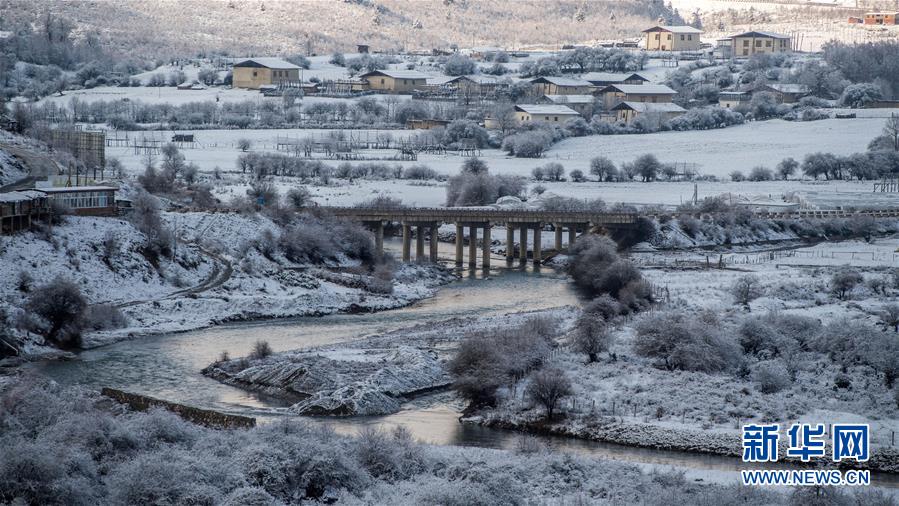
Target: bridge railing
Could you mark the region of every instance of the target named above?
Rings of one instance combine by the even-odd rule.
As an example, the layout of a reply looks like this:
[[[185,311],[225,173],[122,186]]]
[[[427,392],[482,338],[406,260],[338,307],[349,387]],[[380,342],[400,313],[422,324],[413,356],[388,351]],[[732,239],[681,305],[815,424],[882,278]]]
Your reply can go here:
[[[368,219],[387,219],[399,221],[403,220],[430,219],[437,221],[500,221],[533,222],[589,223],[629,224],[636,222],[639,214],[633,213],[566,211],[511,210],[485,208],[457,208],[435,207],[397,208],[327,207],[318,208],[336,216],[351,217],[363,220]]]

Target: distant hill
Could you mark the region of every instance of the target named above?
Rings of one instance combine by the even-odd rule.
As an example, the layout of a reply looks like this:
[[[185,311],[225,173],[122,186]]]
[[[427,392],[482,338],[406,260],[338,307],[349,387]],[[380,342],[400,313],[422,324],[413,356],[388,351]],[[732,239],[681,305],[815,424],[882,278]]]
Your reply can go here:
[[[263,54],[327,53],[334,50],[351,51],[360,43],[369,44],[373,50],[427,49],[455,44],[462,46],[495,45],[511,48],[539,45],[552,46],[605,39],[639,36],[641,31],[662,16],[674,22],[682,21],[658,0],[305,0],[283,1],[260,0],[71,0],[0,0],[0,9],[6,22],[25,19],[33,22],[49,11],[74,23],[76,34],[95,35],[112,50],[138,57],[190,56],[223,51],[236,55]]]

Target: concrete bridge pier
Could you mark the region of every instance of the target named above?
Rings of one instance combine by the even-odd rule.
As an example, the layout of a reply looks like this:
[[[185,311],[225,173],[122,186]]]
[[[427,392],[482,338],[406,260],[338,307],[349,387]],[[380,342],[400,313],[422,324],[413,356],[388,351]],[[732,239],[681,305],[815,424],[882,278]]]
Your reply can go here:
[[[555,244],[554,244],[556,252],[562,252],[563,236],[563,225],[560,223],[554,223],[553,225],[555,238]]]
[[[456,223],[456,230],[455,245],[456,249],[455,254],[455,262],[458,267],[460,267],[463,265],[464,239],[464,227],[461,223]]]
[[[411,258],[411,225],[404,223],[402,225],[402,262],[410,262]]]
[[[381,221],[375,221],[373,222],[363,222],[366,226],[373,230],[375,236],[375,240],[376,256],[379,259],[383,258],[383,254],[384,250],[383,248],[384,234],[384,223]]]
[[[421,263],[425,262],[424,251],[424,227],[421,225],[416,225],[416,262]]]
[[[537,224],[534,229],[533,261],[535,267],[539,267],[542,261],[541,240],[542,224]]]
[[[519,262],[524,265],[527,261],[528,242],[528,225],[523,223],[520,227],[520,241]]]
[[[492,241],[491,238],[491,227],[489,223],[484,226],[482,245],[482,268],[485,270],[489,270],[490,266],[491,246]]]
[[[514,225],[506,223],[506,249],[505,253],[507,262],[512,262],[515,256],[514,239]]]
[[[577,232],[577,226],[578,225],[574,224],[569,226],[568,231],[568,251],[570,254],[574,245],[575,245]]]
[[[437,229],[437,222],[403,222],[402,225],[402,256],[403,262],[408,262],[412,261],[411,254],[412,232],[415,227],[415,260],[420,263],[437,261],[437,242],[438,238]],[[429,235],[429,250],[426,257],[424,242],[426,233]]]
[[[469,228],[469,259],[468,257],[469,268],[474,269],[477,263],[477,249],[478,227],[472,224]]]
[[[429,261],[432,263],[436,263],[438,260],[438,239],[439,241],[438,232],[438,225],[435,223],[430,225],[429,242]]]

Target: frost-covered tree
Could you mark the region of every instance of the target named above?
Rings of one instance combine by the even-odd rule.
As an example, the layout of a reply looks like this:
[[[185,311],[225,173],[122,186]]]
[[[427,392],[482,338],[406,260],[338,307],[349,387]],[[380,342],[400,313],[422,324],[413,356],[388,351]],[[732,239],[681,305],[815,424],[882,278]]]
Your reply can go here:
[[[887,326],[893,328],[894,332],[899,332],[899,304],[891,303],[883,306],[880,313],[880,320]]]
[[[578,320],[573,338],[573,345],[575,350],[588,356],[588,360],[590,363],[598,361],[599,353],[608,352],[613,340],[613,336],[605,319],[598,314],[585,312]]]
[[[473,74],[476,72],[477,67],[474,61],[464,55],[456,53],[448,57],[443,67],[444,73],[449,76],[457,76]]]
[[[788,157],[779,162],[776,168],[778,175],[784,180],[790,179],[790,176],[794,175],[799,166],[799,164],[796,160],[791,157]]]
[[[590,173],[598,178],[599,181],[609,181],[617,178],[618,170],[613,161],[606,157],[602,156],[591,158],[590,165]]]
[[[661,168],[661,164],[654,154],[645,154],[638,157],[634,162],[634,167],[644,182],[652,181],[656,179]]]
[[[673,370],[677,369],[694,371],[715,372],[735,369],[742,362],[742,354],[739,345],[733,337],[720,331],[720,323],[712,313],[702,313],[698,315],[672,311],[663,313],[657,313],[643,318],[636,326],[636,335],[633,346],[637,354],[659,360],[666,369]]]
[[[530,378],[526,393],[531,400],[540,404],[545,408],[548,420],[552,420],[556,408],[561,401],[572,394],[572,385],[566,374],[560,369],[553,367],[546,367],[533,373]]]
[[[846,107],[857,108],[862,108],[871,103],[882,99],[882,92],[879,86],[872,83],[859,83],[849,85],[844,89],[840,99],[840,104]]]
[[[849,295],[851,291],[863,281],[863,277],[859,272],[849,269],[835,273],[831,278],[830,285],[831,294],[832,293],[837,296],[840,300],[844,300]]]
[[[46,322],[46,326],[41,326],[41,330],[47,338],[64,346],[76,346],[80,345],[81,318],[88,306],[87,301],[75,283],[62,277],[57,277],[53,281],[33,289],[26,304],[27,309]]]
[[[751,302],[761,296],[763,292],[760,279],[756,276],[752,274],[748,274],[740,277],[735,281],[731,288],[731,293],[734,298],[735,304],[739,304],[745,306],[748,310]]]

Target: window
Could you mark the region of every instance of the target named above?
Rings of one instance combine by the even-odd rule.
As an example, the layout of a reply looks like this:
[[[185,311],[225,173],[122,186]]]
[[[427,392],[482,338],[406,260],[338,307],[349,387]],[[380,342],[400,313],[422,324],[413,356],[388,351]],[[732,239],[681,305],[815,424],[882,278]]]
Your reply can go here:
[[[383,79],[380,79],[380,84],[383,84],[381,85],[385,84],[385,79],[381,78]]]
[[[743,45],[744,47],[748,47],[750,43],[750,41],[746,39],[743,40]]]
[[[687,40],[692,41],[693,39],[692,40],[692,35],[687,35]]]
[[[258,74],[257,71],[254,70],[252,73],[253,78],[254,77],[257,77]]]
[[[555,122],[559,121],[558,120],[558,116],[555,116],[554,119]]]
[[[672,40],[672,36],[669,32],[669,34],[667,34],[667,40],[670,40],[668,41]]]
[[[660,40],[660,34],[655,34],[655,40]]]
[[[762,41],[760,40],[756,40],[755,43],[755,47],[761,47],[762,45]]]
[[[766,40],[766,42],[765,46],[768,47],[772,47],[772,41],[770,40]]]
[[[683,35],[684,34],[680,35],[680,40],[683,41],[685,40],[685,36]]]

